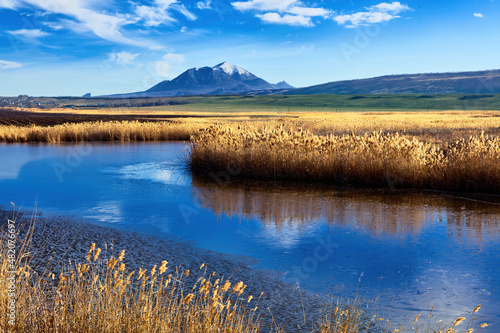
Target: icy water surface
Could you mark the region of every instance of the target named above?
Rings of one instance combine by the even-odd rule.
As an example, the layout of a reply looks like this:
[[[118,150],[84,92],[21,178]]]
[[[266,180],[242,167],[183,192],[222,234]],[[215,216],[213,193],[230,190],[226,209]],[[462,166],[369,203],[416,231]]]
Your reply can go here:
[[[301,185],[252,184],[238,185],[226,182],[226,177],[216,177],[217,181],[193,179],[185,168],[184,158],[187,153],[186,143],[132,143],[128,144],[37,145],[17,144],[0,144],[0,205],[8,209],[11,201],[27,210],[36,206],[45,214],[71,215],[116,228],[157,235],[174,235],[184,240],[195,242],[199,247],[224,253],[250,256],[259,260],[258,267],[279,271],[285,280],[316,292],[326,293],[330,292],[350,298],[356,295],[371,300],[377,298],[382,312],[387,313],[397,322],[407,315],[413,319],[416,314],[426,315],[432,305],[437,318],[448,320],[471,311],[476,305],[481,304],[480,321],[500,326],[500,205],[493,202],[433,193],[382,193],[378,191],[345,191]]]

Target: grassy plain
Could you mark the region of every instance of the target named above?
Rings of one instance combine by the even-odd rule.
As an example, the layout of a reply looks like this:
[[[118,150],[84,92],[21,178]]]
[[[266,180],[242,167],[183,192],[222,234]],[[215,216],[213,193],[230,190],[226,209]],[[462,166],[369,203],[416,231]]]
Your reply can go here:
[[[462,111],[479,110],[500,110],[500,94],[459,94],[437,95],[343,95],[321,94],[319,95],[276,95],[256,96],[234,95],[212,96],[198,96],[124,99],[112,98],[79,98],[61,97],[57,98],[41,97],[29,97],[29,101],[57,107],[69,106],[90,110],[115,109],[113,105],[119,106],[121,110],[145,111],[202,112],[290,112],[301,112],[324,111],[330,112],[347,111],[358,111],[362,112],[373,111],[429,111],[458,110]]]

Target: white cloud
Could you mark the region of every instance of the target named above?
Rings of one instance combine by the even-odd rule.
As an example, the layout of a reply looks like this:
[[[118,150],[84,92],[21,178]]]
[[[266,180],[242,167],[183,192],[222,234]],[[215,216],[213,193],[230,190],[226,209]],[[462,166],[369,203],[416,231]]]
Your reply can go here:
[[[381,3],[377,5],[367,8],[372,11],[387,12],[399,13],[403,11],[410,10],[410,7],[399,2],[393,2],[391,3]]]
[[[8,61],[2,60],[0,60],[0,69],[10,69],[22,67],[22,64],[15,62]]]
[[[289,25],[294,26],[302,26],[311,27],[315,25],[312,22],[311,17],[316,17],[320,16],[325,18],[331,15],[333,11],[319,7],[305,7],[301,1],[295,0],[252,0],[248,1],[239,1],[231,3],[234,8],[240,11],[256,11],[265,12],[262,14],[256,14],[255,16],[261,19],[264,23]]]
[[[40,22],[43,24],[54,30],[60,30],[64,29],[64,25],[59,23],[53,22]]]
[[[354,28],[361,25],[365,25],[383,22],[388,21],[396,17],[388,13],[376,12],[359,12],[354,14],[346,15],[337,15],[334,19],[337,23],[341,25],[345,25],[350,28]],[[349,22],[351,24],[346,25]]]
[[[155,0],[154,3],[159,7],[167,8],[171,5],[178,2],[176,1],[178,0]]]
[[[181,33],[183,33],[187,31],[189,29],[185,26],[183,26],[180,30]]]
[[[176,21],[170,14],[172,10],[180,13],[190,20],[198,18],[193,14],[182,4],[176,0],[153,0],[150,6],[132,4],[137,7],[132,9],[131,13],[106,12],[101,8],[112,1],[86,0],[0,0],[0,8],[31,8],[40,10],[43,14],[58,14],[55,21],[44,24],[54,30],[68,29],[78,34],[91,33],[102,39],[115,43],[140,47],[155,48],[160,48],[157,42],[140,38],[125,36],[127,26],[134,24],[140,24],[146,27],[155,26]],[[31,37],[42,37],[43,31],[37,32],[31,32]],[[28,32],[23,36],[28,37]]]
[[[136,7],[135,13],[139,19],[145,22],[146,26],[158,26],[162,24],[169,24],[173,22],[177,22],[177,20],[170,15],[170,10],[175,10],[179,12],[184,15],[187,19],[191,20],[195,20],[198,18],[188,10],[187,10],[185,6],[177,3],[177,1],[173,0],[155,0],[154,5],[150,6],[141,5]]]
[[[158,8],[151,7],[147,6],[138,6],[135,12],[138,17],[145,22],[145,25],[150,27],[172,22],[176,22],[176,19],[172,18],[166,10],[158,10]]]
[[[197,19],[196,15],[193,14],[189,11],[188,11],[184,5],[180,5],[174,4],[176,5],[172,5],[172,9],[173,9],[179,12],[185,16],[188,19],[192,21],[196,20]]]
[[[50,34],[39,29],[19,29],[21,30],[8,31],[8,33],[12,34],[12,35],[29,39],[34,39],[47,36],[50,35]]]
[[[156,75],[161,77],[170,79],[176,75],[172,72],[174,71],[176,66],[180,65],[185,62],[185,58],[183,55],[179,54],[168,53],[163,56],[161,60],[151,63]]]
[[[274,24],[279,24],[297,26],[313,26],[312,22],[310,17],[306,17],[301,15],[291,15],[287,14],[283,15],[283,16],[277,13],[266,13],[262,15],[255,15],[259,18],[265,23]]]
[[[302,7],[296,6],[298,7],[292,7],[286,11],[287,13],[304,16],[313,17],[317,16],[328,17],[331,13],[332,12],[328,10],[323,8],[312,8]]]
[[[102,39],[117,43],[145,47],[150,46],[151,42],[130,39],[122,35],[121,29],[125,26],[137,22],[137,18],[133,17],[128,14],[113,13],[109,14],[91,8],[92,5],[98,4],[98,1],[70,0],[0,0],[4,6],[6,1],[12,6],[16,7],[34,7],[42,10],[48,13],[59,14],[69,17],[60,20],[60,22],[65,27],[77,33],[91,32]],[[155,0],[162,3],[165,0]]]
[[[386,22],[396,18],[399,18],[398,14],[404,11],[412,10],[411,8],[399,2],[393,2],[391,3],[381,3],[375,6],[367,7],[367,11],[364,11],[351,14],[342,15],[338,15],[333,18],[339,25],[343,25],[348,28],[355,28],[359,26],[364,26],[377,23]]]
[[[474,13],[473,15],[478,18],[482,18],[485,16],[483,14],[479,13]]]
[[[238,10],[243,11],[253,10],[264,11],[277,11],[282,12],[294,4],[299,4],[300,2],[296,0],[252,0],[248,1],[242,1],[230,3]]]
[[[202,10],[211,9],[211,0],[206,0],[204,1],[200,1],[196,3],[197,8]]]
[[[17,1],[15,0],[0,0],[0,8],[15,9],[16,9],[17,5],[16,7]]]
[[[139,54],[134,54],[124,51],[117,53],[115,52],[108,54],[109,60],[125,66],[133,63],[136,58]]]

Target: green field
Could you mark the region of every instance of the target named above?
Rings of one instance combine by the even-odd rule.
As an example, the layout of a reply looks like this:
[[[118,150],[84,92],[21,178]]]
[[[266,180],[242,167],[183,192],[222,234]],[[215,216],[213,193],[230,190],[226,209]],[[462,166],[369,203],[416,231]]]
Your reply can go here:
[[[340,95],[323,94],[319,95],[272,95],[256,96],[234,95],[178,97],[146,98],[81,98],[61,97],[57,98],[43,97],[29,97],[30,101],[48,105],[55,107],[99,109],[150,111],[218,112],[307,112],[376,111],[419,111],[462,110],[466,111],[477,110],[500,110],[500,94],[483,94],[427,95]]]
[[[160,106],[152,109],[157,110],[196,111],[207,112],[250,112],[254,111],[281,112],[329,112],[356,111],[364,112],[371,111],[421,111],[462,110],[466,111],[475,110],[500,110],[500,95],[328,95],[306,95],[286,96],[278,95],[256,96],[213,96],[179,97],[171,99],[181,104],[170,106]]]
[[[321,95],[306,95],[286,96],[278,95],[256,96],[221,96],[199,97],[185,97],[178,99],[193,107],[202,107],[236,111],[240,108],[249,109],[287,111],[332,111],[351,110],[359,111],[380,110],[397,111],[401,110],[416,111],[439,110],[500,110],[500,95],[334,95],[325,94]],[[180,109],[186,105],[179,105]]]

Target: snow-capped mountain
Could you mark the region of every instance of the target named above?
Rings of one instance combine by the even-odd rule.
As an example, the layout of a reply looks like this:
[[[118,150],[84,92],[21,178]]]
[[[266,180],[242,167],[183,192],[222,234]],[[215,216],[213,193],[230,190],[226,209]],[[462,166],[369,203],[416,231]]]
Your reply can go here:
[[[239,75],[245,77],[250,77],[255,76],[249,72],[248,71],[237,66],[229,63],[227,62],[223,62],[213,67],[214,70],[221,70],[228,74],[232,76],[233,75],[237,73]]]
[[[212,67],[190,68],[172,80],[166,80],[161,82],[144,92],[138,94],[158,97],[159,96],[177,96],[188,95],[211,94],[222,94],[241,93],[253,91],[284,89],[292,88],[286,82],[282,82],[278,85],[274,85],[258,77],[246,70],[228,62],[224,62]]]

